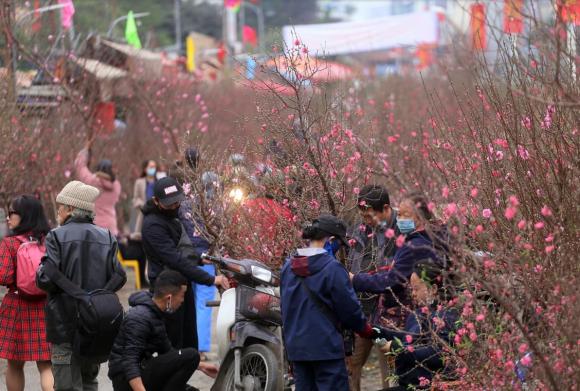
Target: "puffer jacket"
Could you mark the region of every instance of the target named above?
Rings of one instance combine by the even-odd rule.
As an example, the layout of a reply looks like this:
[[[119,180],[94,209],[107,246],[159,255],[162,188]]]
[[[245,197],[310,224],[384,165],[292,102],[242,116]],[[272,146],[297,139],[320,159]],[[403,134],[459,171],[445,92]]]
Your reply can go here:
[[[179,272],[189,280],[199,284],[210,286],[214,284],[215,277],[207,273],[200,267],[199,258],[192,257],[180,250],[179,245],[182,235],[184,229],[179,219],[169,217],[159,212],[157,208],[150,199],[143,208],[144,219],[142,231],[143,246],[148,260],[148,275],[153,287],[155,280],[162,270],[166,267]]]
[[[131,294],[129,298],[129,303],[132,308],[128,311],[112,348],[109,360],[109,370],[108,375],[111,379],[123,373],[127,381],[141,376],[140,364],[142,360],[152,357],[153,353],[163,354],[171,350],[171,344],[166,331],[164,320],[164,314],[153,301],[151,293],[142,291]]]
[[[75,299],[63,292],[46,274],[44,270],[46,264],[50,262],[63,274],[82,289],[88,292],[98,289],[102,289],[112,277],[115,272],[123,277],[120,285],[112,288],[117,291],[126,283],[126,275],[117,258],[118,247],[116,240],[108,230],[94,225],[90,219],[69,218],[63,225],[49,232],[45,241],[46,253],[37,272],[36,280],[37,286],[48,293],[46,308],[47,341],[56,344],[71,342],[76,329],[75,310],[76,306]]]

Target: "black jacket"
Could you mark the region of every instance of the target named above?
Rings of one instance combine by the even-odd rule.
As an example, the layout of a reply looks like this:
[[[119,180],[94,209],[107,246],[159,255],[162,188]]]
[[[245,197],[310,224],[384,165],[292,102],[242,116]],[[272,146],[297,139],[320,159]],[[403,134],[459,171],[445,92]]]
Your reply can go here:
[[[153,286],[156,278],[161,272],[166,267],[177,271],[184,275],[188,280],[201,284],[209,286],[214,283],[215,277],[209,274],[199,267],[198,260],[186,255],[180,250],[179,245],[182,234],[183,227],[178,218],[172,218],[160,213],[158,209],[150,199],[142,209],[144,216],[142,231],[142,237],[143,245],[148,261],[148,276]]]
[[[154,353],[163,354],[171,350],[171,344],[166,331],[164,320],[164,313],[155,305],[149,292],[141,291],[132,294],[128,300],[132,308],[128,311],[112,348],[109,360],[109,370],[108,374],[111,379],[123,373],[127,381],[141,376],[140,364],[143,359],[150,358]]]
[[[76,328],[75,311],[75,299],[69,296],[51,281],[44,271],[45,264],[51,262],[69,279],[87,292],[103,288],[115,273],[122,275],[123,279],[119,286],[113,287],[116,292],[126,283],[126,275],[117,258],[117,241],[108,230],[97,226],[87,219],[81,219],[69,218],[63,225],[49,232],[45,240],[46,254],[37,272],[36,280],[37,286],[48,293],[46,308],[47,341],[56,344],[71,342]]]

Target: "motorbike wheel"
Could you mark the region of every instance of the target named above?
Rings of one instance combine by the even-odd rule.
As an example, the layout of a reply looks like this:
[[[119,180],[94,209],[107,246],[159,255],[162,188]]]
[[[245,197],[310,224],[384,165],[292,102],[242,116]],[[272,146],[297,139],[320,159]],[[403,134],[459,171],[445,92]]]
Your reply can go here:
[[[254,344],[243,349],[241,358],[240,373],[244,391],[278,391],[282,389],[282,380],[281,371],[278,358],[270,348],[264,345],[258,344]],[[234,370],[235,371],[233,359],[223,380],[224,387],[219,389],[226,391],[237,391],[235,387]]]

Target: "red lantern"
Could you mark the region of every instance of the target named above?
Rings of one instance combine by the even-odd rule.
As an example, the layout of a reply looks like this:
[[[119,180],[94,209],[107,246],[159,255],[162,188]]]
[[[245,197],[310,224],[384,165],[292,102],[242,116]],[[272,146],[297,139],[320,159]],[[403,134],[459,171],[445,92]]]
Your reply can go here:
[[[521,34],[523,31],[523,20],[522,16],[523,0],[505,0],[504,7],[504,32],[510,34]]]
[[[114,102],[100,102],[96,104],[94,112],[94,120],[93,125],[95,129],[98,133],[104,133],[108,134],[112,133],[115,127],[114,124],[116,113],[115,106]]]
[[[564,23],[573,23],[577,26],[580,25],[580,0],[560,0],[559,4],[561,12],[561,18]]]
[[[480,3],[475,4],[471,5],[470,12],[471,18],[470,22],[472,42],[472,46],[473,50],[483,51],[487,48],[486,35],[485,5]]]

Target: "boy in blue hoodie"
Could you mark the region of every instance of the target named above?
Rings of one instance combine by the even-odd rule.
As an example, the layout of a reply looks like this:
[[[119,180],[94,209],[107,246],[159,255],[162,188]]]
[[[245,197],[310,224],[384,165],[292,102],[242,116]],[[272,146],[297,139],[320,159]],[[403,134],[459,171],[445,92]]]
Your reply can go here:
[[[331,248],[335,253],[341,245],[346,245],[346,224],[332,215],[322,215],[303,230],[302,238],[309,241],[309,247],[298,249],[296,254],[283,266],[281,278],[281,307],[286,351],[289,360],[293,365],[297,391],[334,391],[349,390],[348,374],[345,363],[345,353],[342,335],[342,330],[346,329],[353,330],[363,337],[372,338],[375,334],[362,312],[360,304],[351,285],[347,271],[325,248]]]

